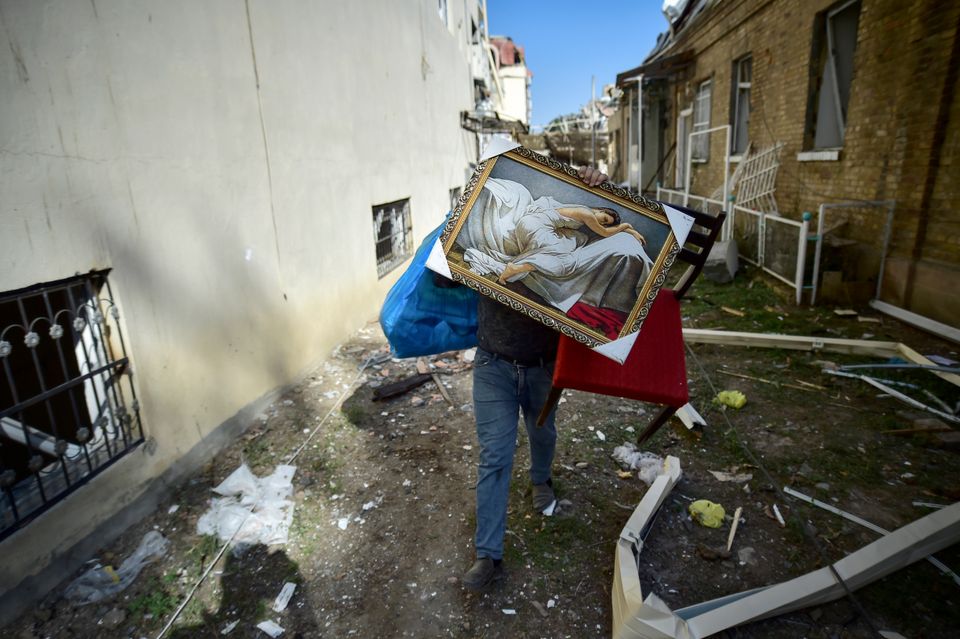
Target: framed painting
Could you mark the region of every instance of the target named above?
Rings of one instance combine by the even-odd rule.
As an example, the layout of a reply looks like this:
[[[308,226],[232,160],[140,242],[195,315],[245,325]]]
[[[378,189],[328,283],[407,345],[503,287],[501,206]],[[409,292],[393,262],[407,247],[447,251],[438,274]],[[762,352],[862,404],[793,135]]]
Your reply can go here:
[[[638,333],[682,245],[663,205],[608,183],[592,188],[581,182],[575,169],[522,147],[513,147],[481,162],[461,195],[437,242],[449,268],[449,277],[594,349]]]

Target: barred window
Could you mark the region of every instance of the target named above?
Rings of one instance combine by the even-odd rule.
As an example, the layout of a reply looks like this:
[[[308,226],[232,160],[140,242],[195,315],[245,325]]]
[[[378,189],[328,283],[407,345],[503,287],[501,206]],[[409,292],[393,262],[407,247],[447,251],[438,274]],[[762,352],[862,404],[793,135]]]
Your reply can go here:
[[[409,257],[412,251],[412,229],[409,202],[409,198],[373,207],[373,223],[378,277],[382,278]]]
[[[8,536],[143,442],[143,433],[117,306],[113,302],[106,271],[101,271],[0,294],[0,499],[0,539]]]

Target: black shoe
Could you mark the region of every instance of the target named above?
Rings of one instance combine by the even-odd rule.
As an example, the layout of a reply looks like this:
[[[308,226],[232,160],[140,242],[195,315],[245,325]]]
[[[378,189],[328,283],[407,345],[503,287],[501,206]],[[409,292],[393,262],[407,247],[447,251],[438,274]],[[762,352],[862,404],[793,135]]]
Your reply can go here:
[[[501,577],[503,572],[500,562],[495,563],[493,559],[486,557],[480,557],[465,574],[462,580],[463,586],[471,590],[477,591],[482,590]]]
[[[544,484],[534,484],[532,488],[532,500],[534,509],[538,512],[542,513],[550,508],[551,505],[557,500],[552,486],[552,482],[549,478]]]

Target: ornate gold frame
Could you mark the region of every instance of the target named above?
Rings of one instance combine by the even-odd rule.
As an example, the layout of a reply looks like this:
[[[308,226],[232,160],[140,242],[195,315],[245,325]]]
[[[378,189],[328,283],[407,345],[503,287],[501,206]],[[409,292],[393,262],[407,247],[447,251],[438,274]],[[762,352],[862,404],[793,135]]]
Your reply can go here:
[[[483,185],[499,158],[506,157],[579,188],[592,193],[643,216],[669,226],[668,220],[661,204],[607,182],[597,187],[589,187],[582,182],[576,169],[523,147],[518,148],[480,163],[460,197],[440,236],[440,241],[454,280],[566,335],[591,348],[613,341],[605,335],[570,319],[557,310],[534,302],[498,284],[475,274],[449,259],[449,253],[459,232],[475,202]],[[667,272],[673,264],[680,248],[671,229],[660,252],[654,261],[652,276],[648,278],[617,339],[639,331],[657,294],[665,281]]]

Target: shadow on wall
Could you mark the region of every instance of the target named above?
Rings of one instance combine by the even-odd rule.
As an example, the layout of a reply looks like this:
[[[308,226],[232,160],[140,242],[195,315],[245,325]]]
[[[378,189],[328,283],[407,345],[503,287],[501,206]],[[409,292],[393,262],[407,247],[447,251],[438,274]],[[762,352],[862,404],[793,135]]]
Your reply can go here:
[[[197,215],[191,223],[172,233],[167,222],[165,235],[185,238],[177,258],[161,262],[161,250],[142,250],[141,243],[125,241],[109,229],[103,230],[112,260],[111,282],[120,304],[130,349],[136,367],[145,420],[145,434],[175,456],[185,454],[213,430],[248,405],[289,382],[309,364],[320,359],[322,352],[309,352],[317,342],[315,325],[295,319],[306,312],[303,305],[287,299],[280,286],[275,255],[255,255],[235,229],[216,227],[217,219]]]

